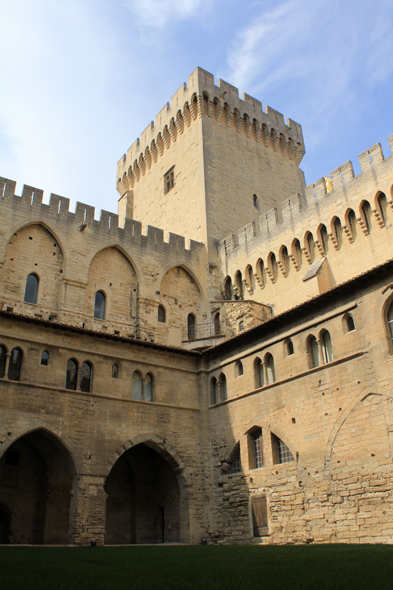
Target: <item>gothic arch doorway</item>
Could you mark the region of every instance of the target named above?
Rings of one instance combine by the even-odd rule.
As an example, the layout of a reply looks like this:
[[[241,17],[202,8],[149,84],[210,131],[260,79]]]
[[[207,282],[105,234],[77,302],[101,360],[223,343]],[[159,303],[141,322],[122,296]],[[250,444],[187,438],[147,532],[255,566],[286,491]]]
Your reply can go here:
[[[0,460],[0,536],[8,535],[7,542],[14,544],[67,544],[73,542],[72,522],[76,504],[76,471],[74,463],[67,449],[57,437],[42,428],[28,433],[17,439],[4,453]]]
[[[147,442],[146,444],[138,444],[122,454],[113,466],[106,480],[104,488],[107,494],[105,544],[123,544],[146,543],[181,542],[181,519],[185,517],[181,507],[181,486],[179,486],[178,475],[166,458],[151,445]]]

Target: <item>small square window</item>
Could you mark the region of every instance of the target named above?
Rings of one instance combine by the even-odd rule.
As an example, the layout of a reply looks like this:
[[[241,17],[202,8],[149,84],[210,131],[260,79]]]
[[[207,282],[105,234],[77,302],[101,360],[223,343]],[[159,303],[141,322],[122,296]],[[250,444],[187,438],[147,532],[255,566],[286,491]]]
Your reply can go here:
[[[168,170],[164,175],[164,194],[168,193],[173,187],[174,185],[174,166]]]

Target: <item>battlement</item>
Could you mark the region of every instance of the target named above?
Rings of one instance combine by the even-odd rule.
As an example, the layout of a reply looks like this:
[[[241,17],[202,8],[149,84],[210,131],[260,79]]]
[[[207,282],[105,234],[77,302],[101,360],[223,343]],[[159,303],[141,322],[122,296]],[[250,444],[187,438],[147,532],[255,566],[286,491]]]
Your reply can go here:
[[[239,256],[240,250],[247,254],[255,247],[260,249],[261,245],[268,252],[280,240],[287,245],[291,230],[295,230],[302,245],[305,232],[310,231],[316,233],[319,224],[325,224],[331,233],[330,219],[324,217],[325,211],[328,218],[328,211],[332,203],[336,209],[336,215],[345,226],[345,212],[352,208],[360,221],[361,215],[358,208],[367,199],[372,210],[377,217],[376,198],[381,191],[386,195],[388,202],[393,209],[393,155],[385,158],[379,143],[358,155],[362,173],[355,176],[352,163],[348,161],[331,172],[331,178],[323,177],[307,187],[304,195],[295,194],[283,201],[280,208],[273,208],[260,216],[257,223],[253,222],[239,229],[237,235],[232,234],[220,242],[220,251],[228,257]],[[388,137],[390,147],[393,154],[393,134]]]
[[[121,196],[134,185],[169,147],[193,122],[204,117],[214,119],[218,122],[226,123],[227,127],[231,127],[239,133],[243,130],[248,137],[254,137],[257,143],[263,143],[266,147],[271,143],[275,151],[280,151],[282,155],[295,160],[298,166],[305,152],[302,130],[299,124],[288,118],[286,124],[282,114],[268,106],[264,112],[261,102],[245,93],[239,99],[239,89],[220,79],[216,85],[212,74],[199,67],[189,76],[188,85],[184,83],[157,115],[154,122],[151,122],[117,163],[117,190]]]
[[[9,219],[8,227],[14,231],[20,226],[30,223],[39,223],[40,221],[54,224],[58,227],[63,225],[88,236],[90,240],[95,239],[104,243],[108,241],[133,248],[137,247],[142,249],[159,250],[165,254],[188,257],[198,253],[205,247],[202,243],[190,240],[186,247],[185,237],[169,232],[169,240],[164,242],[164,230],[148,225],[146,234],[142,234],[142,223],[133,219],[125,218],[124,228],[119,226],[119,219],[117,214],[101,209],[99,221],[95,219],[95,207],[77,201],[74,213],[69,210],[70,199],[51,193],[48,205],[43,203],[43,190],[28,185],[24,185],[21,196],[15,195],[16,185],[15,181],[0,177],[0,203],[3,216]]]

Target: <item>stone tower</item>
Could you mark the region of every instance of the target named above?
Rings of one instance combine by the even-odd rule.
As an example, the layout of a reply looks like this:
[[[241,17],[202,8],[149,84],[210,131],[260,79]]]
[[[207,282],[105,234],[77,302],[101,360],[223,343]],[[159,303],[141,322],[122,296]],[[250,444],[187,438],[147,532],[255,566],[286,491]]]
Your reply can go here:
[[[117,189],[120,194],[118,210],[121,224],[125,216],[205,243],[207,250],[209,264],[217,265],[217,246],[219,241],[251,222],[257,222],[261,215],[275,207],[280,218],[280,203],[297,192],[303,197],[305,189],[304,174],[298,167],[305,152],[301,126],[289,119],[285,125],[283,115],[268,107],[263,111],[261,102],[244,93],[241,100],[237,88],[221,80],[215,85],[213,75],[198,67],[172,98],[119,161],[117,167]]]

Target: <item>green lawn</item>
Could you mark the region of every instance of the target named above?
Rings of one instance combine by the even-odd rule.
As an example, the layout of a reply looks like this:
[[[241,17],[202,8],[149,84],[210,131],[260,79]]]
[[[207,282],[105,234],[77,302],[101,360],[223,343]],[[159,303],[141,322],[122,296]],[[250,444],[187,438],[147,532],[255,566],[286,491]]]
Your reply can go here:
[[[315,590],[332,589],[359,590],[368,589],[377,590],[393,588],[393,546],[379,545],[316,545],[294,546],[207,546],[108,547],[58,548],[0,547],[0,590],[140,590],[257,590],[263,588],[270,590],[284,589]]]

